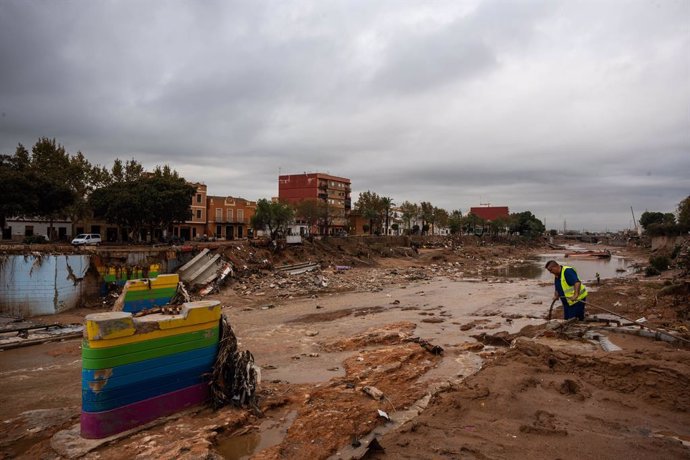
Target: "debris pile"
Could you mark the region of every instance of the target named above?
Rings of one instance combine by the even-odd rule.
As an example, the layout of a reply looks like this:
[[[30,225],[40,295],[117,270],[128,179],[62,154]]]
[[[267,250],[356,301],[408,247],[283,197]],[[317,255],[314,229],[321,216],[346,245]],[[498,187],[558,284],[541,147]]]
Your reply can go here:
[[[216,409],[226,405],[233,405],[237,407],[248,407],[260,414],[256,394],[257,387],[260,382],[260,368],[254,364],[254,357],[249,350],[242,351],[238,349],[237,339],[226,317],[221,315],[221,334],[218,353],[212,372],[212,378],[210,386],[212,399],[211,404]]]

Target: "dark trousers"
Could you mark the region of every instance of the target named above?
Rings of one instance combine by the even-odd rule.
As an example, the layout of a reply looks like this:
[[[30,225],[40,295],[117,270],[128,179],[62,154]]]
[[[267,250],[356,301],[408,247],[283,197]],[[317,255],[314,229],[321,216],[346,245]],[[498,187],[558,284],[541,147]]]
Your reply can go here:
[[[586,302],[587,298],[585,298],[578,302],[577,302],[570,306],[564,305],[564,319],[567,320],[573,318],[577,318],[580,320],[584,320]]]

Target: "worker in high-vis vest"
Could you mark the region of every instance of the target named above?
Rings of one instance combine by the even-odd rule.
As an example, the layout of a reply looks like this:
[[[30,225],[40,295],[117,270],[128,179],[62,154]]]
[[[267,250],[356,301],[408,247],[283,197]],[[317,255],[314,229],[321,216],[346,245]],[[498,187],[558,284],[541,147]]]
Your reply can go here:
[[[560,298],[563,304],[564,312],[564,319],[578,318],[580,320],[584,320],[587,295],[587,291],[585,286],[580,280],[577,273],[573,267],[558,264],[555,260],[549,260],[545,267],[548,271],[554,275],[554,285],[555,289],[554,296],[554,300]]]

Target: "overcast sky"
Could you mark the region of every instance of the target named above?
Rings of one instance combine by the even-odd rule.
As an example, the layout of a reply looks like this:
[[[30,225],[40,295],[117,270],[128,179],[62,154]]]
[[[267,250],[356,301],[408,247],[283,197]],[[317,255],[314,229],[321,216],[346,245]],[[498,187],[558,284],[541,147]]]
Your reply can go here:
[[[353,203],[359,192],[370,190],[393,198],[395,203],[429,201],[450,211],[486,203],[509,206],[512,212],[530,210],[551,228],[599,230],[631,227],[630,210],[671,211],[690,193],[690,0],[494,1],[286,1],[63,1],[1,0],[0,5],[0,152],[12,154],[19,142],[30,148],[40,136],[55,137],[71,154],[81,150],[91,162],[111,166],[114,158],[134,158],[149,168],[167,163],[189,180],[207,183],[210,194],[240,196],[251,199],[276,197],[278,173],[326,172],[352,179]]]

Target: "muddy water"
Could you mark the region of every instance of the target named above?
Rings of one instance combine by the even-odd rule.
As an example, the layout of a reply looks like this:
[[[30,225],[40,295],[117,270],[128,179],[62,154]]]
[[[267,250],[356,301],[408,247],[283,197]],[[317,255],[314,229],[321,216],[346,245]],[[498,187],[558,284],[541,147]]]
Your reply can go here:
[[[230,438],[222,439],[215,448],[216,452],[220,454],[223,458],[230,460],[243,460],[247,459],[254,453],[273,446],[279,444],[282,440],[295,419],[297,415],[297,411],[292,411],[281,418],[277,419],[269,419],[262,422],[257,431]]]
[[[592,260],[572,258],[566,258],[563,253],[556,253],[552,254],[543,254],[531,260],[526,260],[524,264],[519,264],[491,271],[492,276],[497,276],[511,278],[521,278],[534,279],[544,281],[551,281],[554,277],[544,269],[545,263],[550,260],[555,260],[560,264],[573,266],[577,270],[578,274],[583,280],[591,282],[596,280],[596,273],[600,274],[601,279],[628,276],[634,271],[633,262],[629,259],[617,256],[613,256],[609,259],[592,259]]]
[[[421,379],[429,385],[456,380],[472,374],[481,368],[482,360],[476,354],[462,350],[463,343],[475,341],[470,336],[484,332],[492,334],[499,331],[516,332],[527,324],[541,324],[551,299],[551,287],[536,280],[500,280],[493,282],[460,281],[438,278],[433,280],[389,286],[380,291],[328,294],[315,298],[277,301],[272,309],[232,307],[232,297],[224,299],[225,309],[242,347],[251,350],[262,369],[262,380],[280,380],[292,383],[320,383],[345,374],[341,362],[358,351],[330,353],[322,352],[322,344],[363,333],[367,330],[402,321],[416,323],[415,335],[445,348],[446,352],[441,363]],[[281,441],[288,424],[273,431],[262,425],[257,432],[219,441],[221,454],[226,458],[243,458]],[[460,330],[460,325],[476,321],[476,326],[466,331]]]

